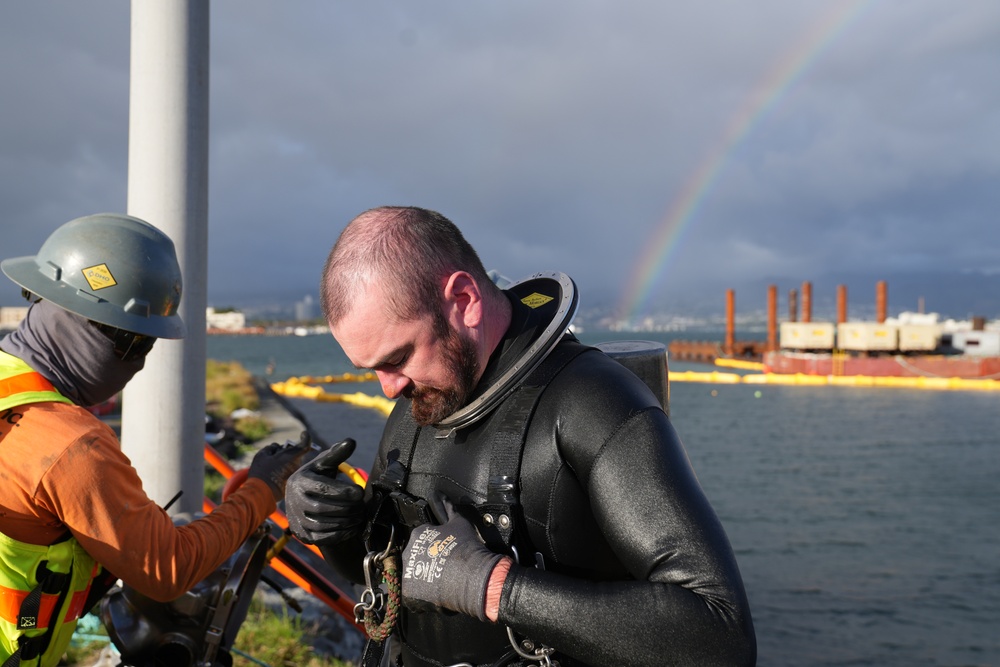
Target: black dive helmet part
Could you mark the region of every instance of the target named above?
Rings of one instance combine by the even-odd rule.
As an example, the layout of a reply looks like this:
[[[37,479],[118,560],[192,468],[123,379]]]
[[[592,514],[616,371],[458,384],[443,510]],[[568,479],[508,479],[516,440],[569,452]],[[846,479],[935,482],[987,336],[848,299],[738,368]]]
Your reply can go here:
[[[254,591],[267,564],[267,551],[273,543],[268,537],[266,525],[262,524],[229,559],[212,573],[179,598],[168,602],[157,602],[127,585],[112,590],[102,599],[100,615],[111,640],[121,655],[120,666],[139,667],[232,667],[233,660],[230,652],[240,628],[247,615]],[[186,523],[190,516],[179,515],[173,519],[176,524]]]
[[[596,347],[631,371],[642,380],[653,392],[667,416],[670,416],[669,401],[669,379],[667,349],[663,343],[644,340],[623,340],[598,343]]]
[[[548,308],[553,310],[550,321],[542,332],[515,363],[476,399],[435,425],[439,437],[446,437],[454,431],[471,425],[495,409],[541,362],[557,345],[573,320],[578,307],[578,296],[575,284],[569,276],[560,272],[539,272],[517,283],[505,287],[505,291],[532,309]]]

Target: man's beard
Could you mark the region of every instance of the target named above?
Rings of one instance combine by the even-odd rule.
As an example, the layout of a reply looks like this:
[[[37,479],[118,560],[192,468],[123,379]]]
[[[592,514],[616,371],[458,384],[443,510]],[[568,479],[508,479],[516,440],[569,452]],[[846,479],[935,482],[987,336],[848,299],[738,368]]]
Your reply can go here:
[[[418,425],[425,426],[440,422],[463,406],[474,389],[479,371],[475,346],[471,340],[464,338],[445,322],[439,322],[437,329],[444,337],[444,362],[450,375],[454,378],[455,384],[441,388],[427,387],[415,387],[410,395],[412,416]]]

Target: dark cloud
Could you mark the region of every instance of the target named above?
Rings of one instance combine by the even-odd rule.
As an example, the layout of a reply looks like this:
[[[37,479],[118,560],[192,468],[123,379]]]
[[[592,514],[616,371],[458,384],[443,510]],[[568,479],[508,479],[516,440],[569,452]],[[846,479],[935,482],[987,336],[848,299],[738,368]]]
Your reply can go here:
[[[722,155],[677,249],[667,257],[649,294],[648,307],[671,309],[701,302],[724,305],[721,290],[779,280],[790,284],[840,273],[918,275],[922,272],[1000,273],[1000,247],[994,241],[1000,170],[1000,5],[990,0],[839,3],[828,0],[694,3],[505,2],[499,4],[232,0],[212,4],[209,303],[244,303],[313,293],[325,254],[347,220],[373,205],[410,203],[438,209],[461,225],[488,265],[516,278],[540,270],[565,270],[577,279],[587,304],[617,304],[635,264],[707,158]],[[82,3],[38,1],[0,5],[0,84],[5,92],[0,142],[0,199],[3,203],[5,256],[32,253],[52,228],[76,215],[124,207],[127,164],[129,5],[124,0]],[[749,108],[758,110],[723,152],[727,133]],[[847,15],[841,30],[823,32]]]

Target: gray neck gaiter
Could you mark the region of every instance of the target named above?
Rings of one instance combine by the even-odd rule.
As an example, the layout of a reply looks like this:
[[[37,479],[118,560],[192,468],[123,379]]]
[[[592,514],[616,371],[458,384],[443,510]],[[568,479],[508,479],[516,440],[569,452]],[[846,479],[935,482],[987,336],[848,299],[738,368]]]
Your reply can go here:
[[[84,318],[61,308],[47,301],[43,300],[32,305],[18,328],[0,341],[0,349],[19,358],[52,383],[60,393],[77,404],[85,407],[98,404],[117,394],[144,365],[144,358],[126,362],[118,359],[113,350],[113,343]]]

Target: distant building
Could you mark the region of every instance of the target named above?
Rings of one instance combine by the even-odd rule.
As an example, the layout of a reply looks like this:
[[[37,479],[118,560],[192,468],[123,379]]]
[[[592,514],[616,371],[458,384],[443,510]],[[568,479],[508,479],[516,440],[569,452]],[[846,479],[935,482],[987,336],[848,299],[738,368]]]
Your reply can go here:
[[[28,306],[23,307],[0,307],[0,331],[11,331],[17,328],[21,321],[27,316]]]
[[[206,327],[210,330],[238,331],[246,328],[246,318],[244,313],[234,310],[228,310],[218,313],[214,307],[208,307],[206,310]]]
[[[314,319],[316,316],[316,308],[312,296],[306,295],[303,299],[295,304],[295,321],[306,321]]]
[[[215,308],[209,307],[206,310],[206,326],[207,330],[240,331],[246,329],[246,317],[244,313],[234,310],[227,310],[218,313]],[[0,332],[5,332],[15,330],[27,314],[28,307],[0,307]]]

